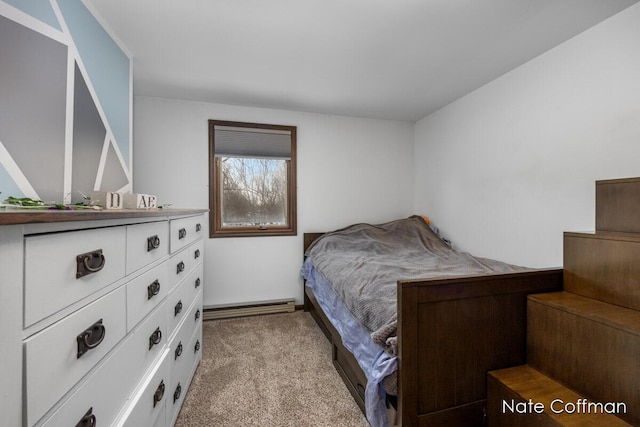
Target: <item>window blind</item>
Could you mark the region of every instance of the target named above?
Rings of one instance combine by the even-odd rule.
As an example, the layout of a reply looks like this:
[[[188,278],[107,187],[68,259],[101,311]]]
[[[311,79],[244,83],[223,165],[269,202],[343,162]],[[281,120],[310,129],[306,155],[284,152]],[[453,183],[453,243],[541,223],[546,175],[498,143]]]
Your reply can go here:
[[[224,126],[215,126],[214,135],[215,156],[224,157],[245,157],[266,158],[287,159],[291,159],[291,132],[282,130],[255,128],[247,128]]]

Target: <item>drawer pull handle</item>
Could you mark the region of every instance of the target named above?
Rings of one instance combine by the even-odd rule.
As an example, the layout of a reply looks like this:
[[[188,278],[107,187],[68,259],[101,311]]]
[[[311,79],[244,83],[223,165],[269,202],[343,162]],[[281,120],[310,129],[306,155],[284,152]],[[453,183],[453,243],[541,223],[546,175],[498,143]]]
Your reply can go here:
[[[155,345],[159,344],[162,338],[162,334],[160,329],[158,326],[154,332],[153,332],[149,338],[149,350]]]
[[[197,309],[196,313],[195,314],[195,321],[196,321],[200,318],[201,312],[200,314],[200,309]]]
[[[194,348],[194,353],[195,353],[200,350],[200,345],[201,347],[199,340],[197,340],[197,341]]]
[[[80,278],[87,275],[98,272],[104,268],[106,260],[101,248],[97,250],[79,255],[77,255],[76,260],[76,278]]]
[[[185,238],[187,234],[187,232],[185,228],[180,228],[178,232],[178,238],[181,239]]]
[[[194,253],[194,258],[196,259],[200,257],[200,250],[198,249],[196,249]]]
[[[177,273],[175,274],[179,274],[185,270],[185,266],[184,262],[181,261],[181,262],[177,264]]]
[[[155,235],[147,238],[147,251],[149,252],[156,249],[160,247],[160,241],[159,236]]]
[[[180,299],[176,305],[175,304],[174,311],[174,317],[176,316],[182,311],[183,305]]]
[[[200,232],[202,228],[200,223],[197,223],[196,226],[196,232]]]
[[[176,348],[174,356],[174,360],[178,360],[176,359],[181,356],[183,349],[183,347],[180,341],[178,345]]]
[[[198,277],[195,281],[195,288],[198,288],[199,287],[201,283],[201,279],[199,278]]]
[[[76,425],[75,427],[95,427],[96,425],[96,417],[92,413],[93,408],[91,406],[87,412]]]
[[[175,403],[180,397],[182,389],[180,384],[179,382],[175,390],[173,397],[173,402]]]
[[[77,336],[77,342],[78,346],[77,353],[77,358],[79,358],[84,354],[90,350],[96,348],[103,340],[106,334],[106,329],[103,324],[103,319],[101,319]]]
[[[158,279],[157,279],[149,285],[148,286],[148,300],[149,300],[154,296],[158,295],[161,287]]]
[[[153,407],[155,408],[157,404],[161,401],[164,395],[165,391],[165,385],[163,380],[161,380],[161,381],[153,396]]]

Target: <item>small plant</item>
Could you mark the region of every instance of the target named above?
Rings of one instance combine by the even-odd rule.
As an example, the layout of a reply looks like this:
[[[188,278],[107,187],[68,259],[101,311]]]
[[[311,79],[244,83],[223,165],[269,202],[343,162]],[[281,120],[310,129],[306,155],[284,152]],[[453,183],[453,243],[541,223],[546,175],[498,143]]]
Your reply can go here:
[[[88,206],[82,202],[71,204],[55,203],[57,202],[46,203],[41,200],[25,197],[19,198],[10,196],[3,201],[4,206],[11,206],[29,208],[37,208],[53,210],[62,210],[87,209],[101,209],[96,206]],[[85,200],[88,200],[88,197],[84,197]]]
[[[10,205],[18,206],[29,207],[44,207],[45,203],[43,201],[26,197],[21,198],[17,198],[12,196],[10,196],[3,202]]]

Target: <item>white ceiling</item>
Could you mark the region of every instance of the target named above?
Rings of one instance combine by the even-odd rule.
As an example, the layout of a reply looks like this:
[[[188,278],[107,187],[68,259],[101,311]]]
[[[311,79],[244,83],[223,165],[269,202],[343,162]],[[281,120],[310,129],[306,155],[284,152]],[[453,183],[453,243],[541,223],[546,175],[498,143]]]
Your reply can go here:
[[[363,117],[416,121],[640,0],[195,0],[85,0],[89,7],[97,13],[134,58],[134,94],[219,103]]]

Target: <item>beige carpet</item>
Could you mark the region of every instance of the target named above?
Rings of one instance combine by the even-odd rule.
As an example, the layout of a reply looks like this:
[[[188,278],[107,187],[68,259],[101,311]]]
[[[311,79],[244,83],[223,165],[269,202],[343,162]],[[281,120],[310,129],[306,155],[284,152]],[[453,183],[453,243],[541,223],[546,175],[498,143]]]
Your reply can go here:
[[[369,425],[332,365],[330,344],[308,313],[298,311],[287,314],[277,314],[224,320],[208,321],[203,322],[203,357],[185,399],[175,427],[250,426],[368,427]]]

